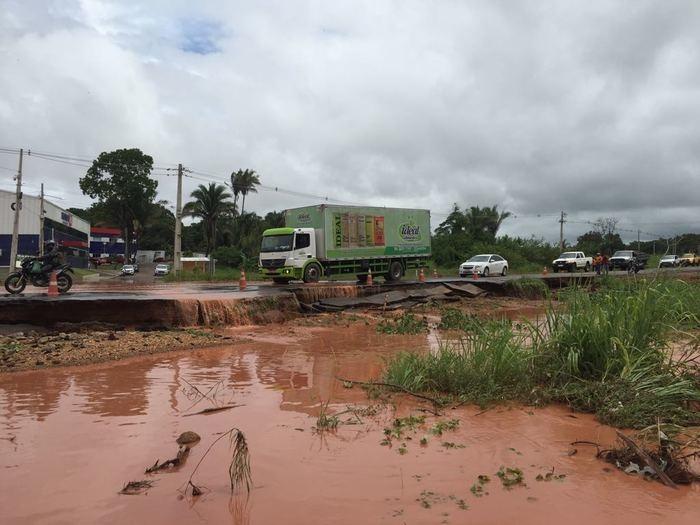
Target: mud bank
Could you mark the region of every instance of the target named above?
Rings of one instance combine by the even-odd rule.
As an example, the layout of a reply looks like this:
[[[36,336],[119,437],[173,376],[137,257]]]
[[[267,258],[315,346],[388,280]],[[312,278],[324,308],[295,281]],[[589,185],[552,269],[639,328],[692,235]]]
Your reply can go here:
[[[614,430],[566,409],[497,408],[484,412],[475,407],[459,407],[439,417],[430,416],[387,446],[380,445],[397,417],[426,415],[412,398],[394,396],[396,407],[368,399],[365,390],[344,387],[335,376],[364,380],[380,376],[385,356],[406,348],[428,348],[426,336],[390,336],[377,334],[374,327],[357,324],[351,326],[234,328],[228,335],[249,338],[249,342],[211,349],[182,351],[81,368],[25,372],[0,376],[0,519],[4,523],[235,523],[239,524],[378,523],[568,523],[695,524],[700,516],[697,487],[667,488],[609,468],[582,445],[574,455],[570,443],[582,439],[610,445],[614,439]],[[180,489],[212,441],[234,425],[244,431],[250,448],[253,484],[250,494],[230,494],[227,469],[230,454],[225,445],[214,447],[198,469],[195,480],[206,489],[201,497],[182,497]],[[144,468],[173,455],[180,432],[195,431],[203,438],[183,465],[154,475],[144,475]],[[365,410],[340,415],[337,431],[317,431],[317,417],[326,401],[331,414],[358,407]],[[143,495],[127,496],[117,494],[126,482],[145,479],[153,483]],[[522,470],[523,482],[506,488],[497,475],[502,467]],[[217,405],[238,405],[227,411],[189,416],[202,408]],[[459,420],[440,435],[431,431],[439,422]],[[210,400],[198,401],[190,385],[209,393]],[[479,484],[480,476],[489,476],[481,491],[471,488]],[[553,471],[557,477],[547,481],[546,474]]]
[[[90,298],[71,300],[54,300],[22,298],[0,304],[0,324],[21,324],[25,323],[48,327],[59,324],[84,322],[105,323],[122,327],[169,327],[262,324],[282,321],[296,314],[298,310],[295,298],[291,293],[277,296],[245,298],[192,298],[188,297],[174,298]]]

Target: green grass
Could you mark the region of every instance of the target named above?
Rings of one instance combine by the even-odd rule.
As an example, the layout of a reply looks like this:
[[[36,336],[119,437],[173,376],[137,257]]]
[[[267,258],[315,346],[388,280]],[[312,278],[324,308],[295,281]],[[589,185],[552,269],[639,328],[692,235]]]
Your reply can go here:
[[[700,373],[694,360],[700,359],[700,346],[696,332],[700,327],[700,286],[673,280],[654,281],[630,280],[622,286],[592,294],[584,290],[575,290],[563,295],[562,304],[556,308],[550,303],[544,322],[536,325],[478,320],[448,309],[444,310],[441,327],[465,330],[465,335],[457,341],[446,341],[434,352],[403,352],[388,361],[385,375],[386,381],[414,391],[448,394],[483,405],[490,402],[513,400],[534,404],[561,401],[578,410],[595,413],[600,421],[619,426],[640,428],[661,421],[684,425],[700,423],[700,414],[692,409],[692,402],[700,401]],[[671,344],[687,341],[684,357]]]
[[[377,332],[388,334],[408,334],[413,335],[426,332],[428,329],[427,321],[422,317],[418,317],[411,313],[405,312],[400,317],[384,319],[377,324]]]
[[[183,271],[176,275],[174,271],[163,277],[163,281],[170,282],[210,281],[214,282],[229,281],[239,281],[241,273],[239,269],[223,267],[218,267],[215,271],[212,277],[207,272],[199,271]],[[257,281],[264,279],[258,272],[246,272],[246,279],[249,281]]]

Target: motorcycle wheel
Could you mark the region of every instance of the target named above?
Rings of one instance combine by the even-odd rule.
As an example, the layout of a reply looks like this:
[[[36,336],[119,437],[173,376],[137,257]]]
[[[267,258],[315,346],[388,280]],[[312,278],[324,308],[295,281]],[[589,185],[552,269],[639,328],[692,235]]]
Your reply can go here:
[[[26,285],[26,280],[21,277],[23,276],[19,273],[13,273],[8,276],[4,282],[4,286],[8,293],[13,294],[19,294],[25,289]]]
[[[67,273],[63,273],[57,277],[57,284],[59,293],[67,293],[73,285],[72,278]]]

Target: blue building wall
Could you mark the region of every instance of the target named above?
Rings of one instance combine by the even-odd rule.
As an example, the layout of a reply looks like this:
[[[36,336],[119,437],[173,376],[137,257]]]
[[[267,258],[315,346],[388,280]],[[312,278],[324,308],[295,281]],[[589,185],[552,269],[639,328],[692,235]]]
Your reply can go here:
[[[39,251],[39,235],[27,234],[20,234],[18,240],[18,255],[36,255]],[[0,256],[0,266],[9,266],[10,261],[12,234],[0,234],[0,249],[2,252]]]

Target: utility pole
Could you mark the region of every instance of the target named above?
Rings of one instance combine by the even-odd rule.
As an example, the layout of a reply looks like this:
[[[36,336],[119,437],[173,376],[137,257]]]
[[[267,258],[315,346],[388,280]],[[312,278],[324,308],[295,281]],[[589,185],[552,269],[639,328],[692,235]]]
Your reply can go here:
[[[41,183],[40,204],[40,220],[39,243],[39,250],[40,256],[44,256],[44,220],[45,216],[44,201],[44,185],[45,184]]]
[[[639,229],[637,231],[637,251],[641,251],[640,248],[640,233],[641,233]]]
[[[176,211],[175,236],[174,243],[174,270],[177,275],[181,270],[181,244],[182,212],[182,183],[183,169],[182,164],[178,164],[178,177],[177,188]]]
[[[11,250],[9,264],[8,274],[15,271],[17,254],[18,254],[18,244],[19,228],[20,212],[22,205],[22,173],[23,149],[20,149],[19,156],[19,161],[18,172],[16,178],[16,196],[14,204],[14,215],[13,230],[11,244]]]
[[[559,223],[560,221],[560,241],[559,245],[560,247],[560,251],[564,251],[564,235],[563,230],[565,219],[565,213],[562,209]]]

